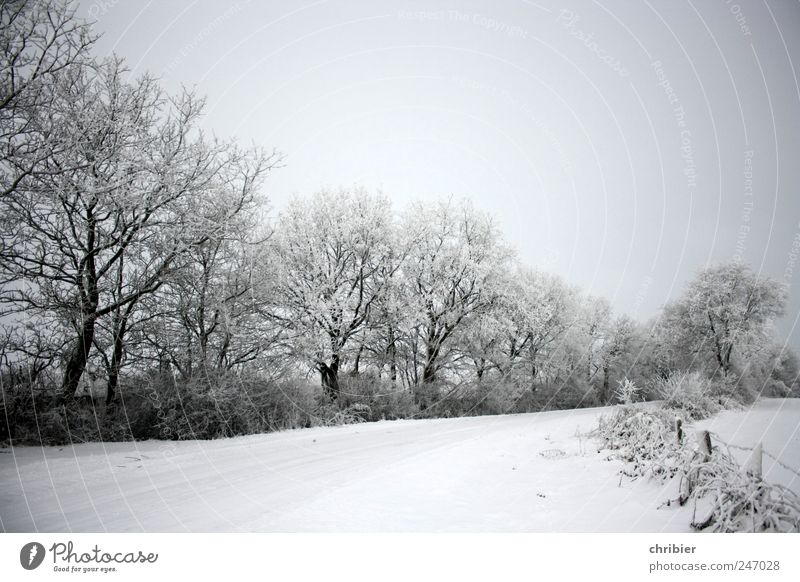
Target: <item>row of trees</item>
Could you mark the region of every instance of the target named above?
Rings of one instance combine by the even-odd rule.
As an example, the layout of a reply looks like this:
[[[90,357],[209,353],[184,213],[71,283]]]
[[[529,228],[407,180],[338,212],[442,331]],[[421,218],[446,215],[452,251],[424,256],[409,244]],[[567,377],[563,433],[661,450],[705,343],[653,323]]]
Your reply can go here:
[[[282,160],[279,154],[222,141],[199,130],[204,101],[189,91],[169,96],[150,75],[132,79],[119,59],[97,60],[89,54],[94,40],[89,26],[75,19],[73,6],[52,0],[0,2],[0,131],[4,137],[0,154],[0,312],[3,379],[21,377],[32,386],[42,374],[57,379],[57,404],[67,403],[83,392],[102,396],[113,407],[126,380],[153,373],[202,387],[256,375],[266,380],[317,373],[327,402],[343,402],[341,378],[366,374],[394,390],[408,390],[421,410],[468,384],[482,394],[503,391],[513,400],[536,393],[551,401],[568,392],[570,405],[610,402],[616,383],[626,377],[642,384],[680,370],[699,369],[712,376],[744,378],[757,391],[768,383],[787,393],[797,381],[794,357],[769,339],[770,322],[782,314],[786,290],[736,264],[707,269],[655,320],[643,326],[624,315],[614,316],[605,300],[586,295],[555,276],[521,266],[489,215],[460,200],[421,202],[395,213],[387,197],[357,188],[324,191],[292,201],[276,220],[269,220],[262,181]]]
[[[88,53],[94,41],[89,26],[74,19],[74,6],[51,1],[3,2],[0,6],[2,41],[0,116],[4,147],[0,161],[2,192],[0,199],[0,303],[5,331],[5,350],[25,359],[34,375],[52,365],[62,372],[61,392],[67,400],[74,395],[90,361],[98,360],[106,371],[109,402],[113,400],[124,360],[145,344],[146,338],[131,339],[176,296],[184,297],[184,290],[201,293],[202,268],[225,256],[229,266],[249,242],[242,236],[252,236],[261,177],[279,161],[276,155],[250,150],[206,136],[197,128],[204,101],[189,91],[168,96],[151,76],[130,79],[120,59],[96,60]],[[203,322],[183,322],[205,342]],[[172,293],[159,294],[168,283]]]

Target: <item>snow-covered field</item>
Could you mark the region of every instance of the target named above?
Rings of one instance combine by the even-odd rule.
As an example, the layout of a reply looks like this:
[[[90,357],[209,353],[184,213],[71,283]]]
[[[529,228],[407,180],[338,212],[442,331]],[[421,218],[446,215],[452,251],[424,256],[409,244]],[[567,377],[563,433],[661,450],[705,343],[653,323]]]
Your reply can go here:
[[[671,487],[644,480],[634,482],[619,479],[620,462],[606,460],[607,452],[597,452],[598,443],[586,435],[609,408],[532,414],[435,420],[400,421],[292,431],[214,441],[88,444],[59,448],[18,447],[0,450],[0,528],[4,531],[406,531],[535,532],[690,531],[691,508],[658,508],[664,499],[676,496]],[[800,468],[800,400],[764,400],[747,410],[724,413],[701,423],[731,445],[751,446],[761,439],[765,449],[790,467]],[[800,491],[800,477],[764,457],[765,477]]]

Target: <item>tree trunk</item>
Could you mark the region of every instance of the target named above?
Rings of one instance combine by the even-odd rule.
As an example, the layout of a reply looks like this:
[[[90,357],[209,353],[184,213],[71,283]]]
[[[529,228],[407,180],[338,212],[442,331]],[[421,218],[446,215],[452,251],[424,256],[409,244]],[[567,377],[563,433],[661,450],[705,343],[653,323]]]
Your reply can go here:
[[[119,380],[119,375],[124,354],[124,336],[126,332],[127,322],[127,317],[122,317],[120,321],[115,324],[114,328],[115,332],[114,337],[114,343],[112,357],[110,365],[108,369],[108,376],[106,402],[107,407],[111,408],[117,391]]]
[[[86,317],[79,332],[76,344],[70,355],[65,368],[62,383],[62,396],[64,400],[69,401],[74,397],[81,378],[85,370],[94,336],[95,328],[94,329],[95,322],[93,317]]]
[[[726,346],[723,357],[723,363],[724,361],[723,370],[724,374],[726,375],[730,372],[731,368],[731,357],[733,346],[731,343],[730,345]]]
[[[73,398],[85,369],[94,339],[95,327],[99,297],[95,256],[96,229],[97,225],[93,205],[86,210],[87,227],[86,254],[81,263],[78,278],[76,282],[80,290],[80,307],[81,325],[79,330],[76,344],[67,362],[62,381],[62,396],[67,402]]]
[[[423,369],[423,375],[422,379],[423,383],[432,383],[436,381],[436,373],[435,364],[431,360],[427,360]]]
[[[599,399],[600,400],[600,404],[604,405],[608,403],[609,399],[609,366],[603,366],[603,381],[602,388]]]
[[[439,352],[438,347],[433,346],[429,343],[426,350],[426,359],[423,371],[422,383],[432,383],[436,381],[437,377],[437,363]]]
[[[364,344],[361,344],[357,352],[356,356],[354,360],[354,364],[352,372],[352,375],[355,376],[359,375],[360,371],[360,361],[364,348]]]
[[[318,369],[320,373],[323,390],[326,396],[335,401],[338,400],[340,390],[338,378],[339,364],[339,355],[334,355],[331,359],[331,363],[319,362]]]
[[[390,358],[390,380],[395,383],[397,379],[397,364],[396,360],[397,354],[394,332],[393,328],[390,325],[389,330],[389,343],[388,350]]]
[[[134,300],[124,308],[120,307],[114,313],[114,319],[112,328],[113,332],[113,349],[112,358],[107,370],[108,377],[107,382],[106,407],[112,409],[119,382],[119,376],[125,352],[125,338],[127,331],[127,324],[136,305],[139,300]],[[122,258],[120,261],[120,268],[118,280],[118,295],[122,296],[123,282]]]

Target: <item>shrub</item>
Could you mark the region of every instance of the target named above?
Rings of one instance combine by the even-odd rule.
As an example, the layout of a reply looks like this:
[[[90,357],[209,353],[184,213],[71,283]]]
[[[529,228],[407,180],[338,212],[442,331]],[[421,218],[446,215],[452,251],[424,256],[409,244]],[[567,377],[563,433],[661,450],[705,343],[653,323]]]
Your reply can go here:
[[[666,407],[682,411],[689,419],[702,419],[721,410],[721,397],[713,382],[705,378],[697,372],[684,372],[673,374],[668,379],[659,379],[656,384],[657,390],[663,399]]]
[[[488,384],[477,384],[475,387],[476,408],[475,413],[480,415],[485,414],[506,414],[515,410],[524,394],[529,390],[517,382],[509,380],[499,380]]]
[[[617,408],[610,416],[601,417],[597,432],[605,447],[614,451],[614,456],[630,464],[629,469],[623,470],[623,474],[632,477],[647,476],[662,479],[671,478],[679,469],[679,461],[681,445],[678,441],[676,426],[677,417],[673,412],[663,409],[644,408],[637,406],[628,405]]]
[[[639,387],[632,381],[626,378],[619,382],[617,387],[614,392],[614,397],[620,404],[630,404],[637,400],[639,400],[641,391]]]
[[[303,382],[296,380],[272,381],[253,376],[229,374],[207,378],[184,381],[160,381],[150,398],[157,417],[158,438],[179,439],[202,439],[226,437],[285,429],[313,426],[316,413],[315,389]]]
[[[290,378],[279,381],[266,381],[255,378],[243,384],[242,406],[246,409],[251,408],[248,433],[309,427],[313,425],[318,405],[317,400],[321,393],[321,388],[313,386],[301,379]]]
[[[611,416],[602,418],[596,433],[614,456],[628,463],[621,473],[632,478],[651,477],[664,481],[674,478],[680,494],[675,503],[682,505],[693,499],[695,503],[695,514],[691,524],[694,529],[721,532],[752,531],[793,532],[800,531],[800,498],[790,489],[763,481],[760,475],[754,474],[739,465],[725,448],[716,445],[709,454],[688,443],[679,441],[674,416],[667,409],[648,409],[631,405],[619,407]],[[698,506],[705,508],[698,516]],[[673,504],[671,499],[665,505]]]
[[[540,404],[539,410],[561,410],[586,408],[600,405],[595,390],[584,381],[573,374],[564,379],[549,386],[539,387],[535,393],[536,399]]]
[[[784,398],[791,397],[792,393],[792,389],[780,380],[770,378],[765,383],[761,392],[761,396],[769,398]]]
[[[4,370],[0,379],[0,387],[2,391],[0,403],[0,442],[13,442],[19,444],[41,444],[42,439],[41,434],[42,430],[40,416],[54,407],[57,399],[56,383],[45,373],[33,375],[27,367],[9,367]]]
[[[363,373],[356,375],[345,375],[340,378],[340,393],[338,404],[340,409],[363,421],[392,420],[413,417],[420,411],[415,404],[412,392],[398,387],[392,382],[370,373]]]
[[[745,531],[754,532],[800,532],[800,498],[792,491],[782,486],[764,481],[759,473],[754,473],[747,467],[740,466],[734,459],[727,447],[723,445],[712,448],[710,456],[696,451],[685,453],[680,485],[681,496],[678,501],[682,505],[692,498],[695,502],[694,515],[691,525],[694,529],[726,533]],[[759,447],[755,454],[762,454]]]

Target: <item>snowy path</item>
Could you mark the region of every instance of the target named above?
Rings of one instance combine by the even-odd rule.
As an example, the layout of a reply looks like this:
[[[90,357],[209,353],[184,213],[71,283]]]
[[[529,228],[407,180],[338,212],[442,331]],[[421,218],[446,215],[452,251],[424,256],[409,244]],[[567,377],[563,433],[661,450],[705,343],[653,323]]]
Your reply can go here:
[[[402,421],[294,431],[214,441],[89,444],[60,448],[17,447],[0,451],[0,530],[7,531],[611,531],[689,531],[687,509],[656,509],[663,499],[673,493],[651,482],[620,482],[617,461],[607,461],[593,440],[578,435],[593,429],[605,408],[532,414],[440,420]],[[749,446],[759,439],[786,464],[800,467],[800,400],[775,400],[758,403],[753,411],[728,412],[707,423],[728,442]],[[766,474],[798,490],[800,481],[779,467]]]

